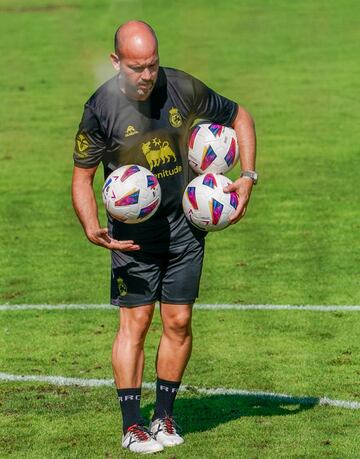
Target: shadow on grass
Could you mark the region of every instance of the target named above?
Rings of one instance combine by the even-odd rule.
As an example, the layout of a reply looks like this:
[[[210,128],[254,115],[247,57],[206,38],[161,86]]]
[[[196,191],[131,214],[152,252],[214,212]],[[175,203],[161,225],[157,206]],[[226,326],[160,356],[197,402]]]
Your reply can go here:
[[[199,396],[191,398],[178,398],[175,403],[175,417],[180,423],[182,433],[190,433],[207,431],[221,424],[244,417],[255,416],[280,416],[293,415],[312,408],[318,404],[319,399],[311,397],[301,398],[268,394],[263,394],[259,395],[214,395]],[[146,418],[151,418],[153,407],[152,403],[143,407],[143,413]]]

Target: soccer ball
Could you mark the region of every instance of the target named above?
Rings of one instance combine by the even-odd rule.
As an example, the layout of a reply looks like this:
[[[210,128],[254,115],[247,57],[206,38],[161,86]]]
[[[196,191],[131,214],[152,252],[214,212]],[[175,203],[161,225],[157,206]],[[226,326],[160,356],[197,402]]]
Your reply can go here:
[[[189,141],[188,159],[190,165],[194,171],[200,174],[209,172],[220,173],[225,173],[234,167],[239,158],[239,151],[235,131],[231,128],[217,124],[202,123],[195,126],[190,134]]]
[[[125,223],[133,224],[142,222],[150,218],[156,211],[160,205],[161,197],[161,191],[159,183],[156,177],[147,169],[138,165],[127,165],[119,168],[112,172],[106,180],[102,190],[103,201],[107,210],[112,217]]]
[[[186,217],[193,225],[202,230],[209,231],[217,231],[223,229],[229,225],[229,219],[237,207],[238,203],[238,197],[235,192],[225,193],[222,188],[232,183],[230,179],[220,174],[207,173],[199,176],[192,180],[187,186],[184,193],[182,202],[184,212]]]

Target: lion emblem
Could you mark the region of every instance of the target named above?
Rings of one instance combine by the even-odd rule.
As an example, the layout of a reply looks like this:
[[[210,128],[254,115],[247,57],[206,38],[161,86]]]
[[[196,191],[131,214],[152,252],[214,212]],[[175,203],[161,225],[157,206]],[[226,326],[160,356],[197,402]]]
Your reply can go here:
[[[176,156],[174,152],[171,148],[168,141],[162,141],[159,139],[155,138],[150,141],[146,142],[142,144],[142,151],[146,158],[149,164],[150,170],[162,164],[168,163],[172,160],[176,163]]]

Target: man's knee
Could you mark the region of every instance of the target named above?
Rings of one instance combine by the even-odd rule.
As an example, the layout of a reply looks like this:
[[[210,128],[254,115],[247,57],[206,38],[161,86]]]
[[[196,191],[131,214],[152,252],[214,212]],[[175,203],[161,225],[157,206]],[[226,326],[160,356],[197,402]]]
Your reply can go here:
[[[163,326],[165,334],[172,335],[181,338],[185,338],[191,335],[191,312],[185,311],[180,310],[170,315],[163,319]],[[175,304],[173,307],[176,308]]]
[[[151,309],[139,307],[131,309],[123,310],[120,313],[120,321],[119,334],[129,341],[142,342],[145,338],[148,330],[152,319],[153,314],[153,310]]]

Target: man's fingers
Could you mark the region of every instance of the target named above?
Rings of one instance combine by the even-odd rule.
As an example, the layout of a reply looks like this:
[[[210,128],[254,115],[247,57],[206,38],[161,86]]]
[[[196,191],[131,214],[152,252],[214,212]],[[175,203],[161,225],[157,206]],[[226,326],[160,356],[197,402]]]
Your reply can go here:
[[[116,241],[112,241],[108,246],[108,248],[112,250],[129,251],[135,251],[140,250],[140,246],[136,244],[131,243],[127,243]]]
[[[247,208],[245,203],[242,204],[240,203],[237,208],[236,210],[229,219],[231,225],[232,224],[236,223],[245,215]]]
[[[234,192],[232,191],[237,191],[237,188],[235,184],[233,183],[231,184],[230,184],[224,187],[223,190],[225,193]]]
[[[117,243],[128,245],[134,245],[134,241],[132,240],[124,240],[126,241],[122,240],[120,241],[112,239],[111,240],[112,242]]]
[[[136,244],[125,244],[121,243],[118,241],[112,241],[109,243],[100,241],[96,244],[110,250],[127,251],[135,251],[140,250],[140,246]]]
[[[225,193],[236,192],[238,199],[238,205],[234,213],[229,219],[230,224],[236,223],[245,215],[247,208],[247,204],[249,200],[253,184],[252,182],[247,179],[243,178],[240,178],[222,189]]]
[[[106,247],[111,250],[130,251],[135,251],[140,249],[140,247],[137,243],[136,245],[133,240],[120,241],[113,239],[110,238],[110,242],[106,244]]]
[[[91,241],[92,242],[97,245],[106,248],[110,250],[129,251],[133,251],[140,250],[140,246],[137,244],[135,244],[133,240],[129,240],[119,241],[111,238],[108,234],[108,228],[100,228],[90,235],[88,236]]]
[[[105,241],[110,243],[111,241],[111,239],[109,235],[108,234],[108,229],[106,228],[100,228],[95,234],[95,236],[99,238],[104,240]]]

